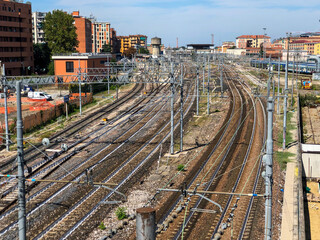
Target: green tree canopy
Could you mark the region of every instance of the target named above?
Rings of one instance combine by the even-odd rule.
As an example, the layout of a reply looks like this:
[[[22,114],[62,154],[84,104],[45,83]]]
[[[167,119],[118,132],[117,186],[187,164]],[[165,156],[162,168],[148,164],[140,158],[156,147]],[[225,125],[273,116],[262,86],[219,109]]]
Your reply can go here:
[[[112,52],[112,48],[111,44],[105,44],[102,46],[101,53],[111,53]]]
[[[47,43],[38,43],[40,44],[35,44],[33,45],[34,57],[35,72],[40,73],[38,74],[46,73],[48,70],[48,66],[50,62],[51,53]]]
[[[123,52],[123,55],[126,56],[126,57],[131,59],[134,55],[135,53],[136,55],[137,50],[133,47],[131,47],[129,48]]]
[[[149,54],[149,50],[146,48],[142,48],[144,47],[140,48],[138,49],[140,50],[138,50],[140,54]]]
[[[45,35],[46,42],[47,42],[52,54],[76,52],[76,48],[78,45],[77,35],[76,32],[76,28],[73,24],[74,20],[72,16],[66,13],[61,10],[53,10],[52,13],[50,12],[47,13],[44,21],[43,28]]]

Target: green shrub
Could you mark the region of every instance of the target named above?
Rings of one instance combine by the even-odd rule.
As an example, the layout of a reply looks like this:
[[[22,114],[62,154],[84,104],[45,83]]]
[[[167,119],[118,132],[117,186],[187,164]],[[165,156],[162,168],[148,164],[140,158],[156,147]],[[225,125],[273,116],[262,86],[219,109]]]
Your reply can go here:
[[[126,209],[127,210],[125,207],[118,207],[115,214],[116,214],[116,215],[119,221],[120,220],[121,220],[127,217]]]

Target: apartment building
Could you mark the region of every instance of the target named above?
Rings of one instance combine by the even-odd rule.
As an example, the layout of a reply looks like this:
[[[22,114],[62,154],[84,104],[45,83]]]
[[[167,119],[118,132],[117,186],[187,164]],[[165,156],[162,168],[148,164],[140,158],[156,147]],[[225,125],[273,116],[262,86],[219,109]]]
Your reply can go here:
[[[92,51],[92,25],[91,21],[87,18],[83,17],[81,17],[79,11],[73,11],[72,14],[74,20],[74,24],[76,28],[77,38],[79,42],[79,46],[75,49],[80,53],[91,53]]]
[[[138,35],[120,36],[117,37],[119,42],[120,42],[120,51],[122,54],[131,47],[138,49],[142,47],[145,48],[147,48],[147,36],[145,35],[138,34]]]
[[[32,73],[34,68],[33,49],[32,22],[31,4],[26,4],[8,0],[0,0],[0,58],[1,64],[5,64],[6,75],[12,76],[23,75],[27,75]]]
[[[45,12],[32,12],[32,29],[33,39],[33,43],[37,44],[40,43],[45,43],[45,39],[44,32],[42,26],[43,22],[44,24],[45,17],[47,13]]]
[[[261,45],[265,44],[265,46],[263,47],[269,48],[271,47],[271,43],[270,39],[272,39],[268,36],[262,35],[242,35],[236,38],[236,47],[239,48],[243,49],[248,48],[260,48],[261,46]]]
[[[92,21],[92,52],[95,53],[100,53],[102,49],[103,45],[107,44],[111,44],[110,40],[111,34],[110,23],[106,22],[98,22],[94,21],[93,23]]]

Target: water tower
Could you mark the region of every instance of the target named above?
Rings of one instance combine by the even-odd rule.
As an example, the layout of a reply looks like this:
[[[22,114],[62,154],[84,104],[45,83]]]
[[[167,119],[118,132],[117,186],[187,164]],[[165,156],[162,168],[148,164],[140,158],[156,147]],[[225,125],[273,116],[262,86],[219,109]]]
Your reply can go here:
[[[153,50],[153,58],[158,58],[160,54],[161,40],[161,38],[155,37],[151,39],[151,43]]]

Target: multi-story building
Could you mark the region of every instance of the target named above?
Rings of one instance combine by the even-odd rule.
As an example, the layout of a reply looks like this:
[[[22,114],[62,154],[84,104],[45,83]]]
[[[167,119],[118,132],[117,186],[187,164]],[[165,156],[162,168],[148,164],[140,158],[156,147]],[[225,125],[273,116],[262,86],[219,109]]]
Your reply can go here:
[[[308,52],[309,55],[318,55],[316,54],[316,50],[315,46],[320,43],[320,42],[308,42],[304,44],[304,50]]]
[[[31,14],[31,4],[19,3],[15,1],[5,0],[0,0],[0,58],[1,64],[5,64],[6,75],[20,75],[31,74],[34,68],[33,49],[32,27]]]
[[[271,47],[271,43],[270,38],[269,36],[261,35],[242,35],[236,38],[236,47],[239,48],[243,49],[248,48],[259,48],[264,45],[266,45],[263,47],[267,48]]]
[[[92,24],[92,52],[95,53],[100,53],[104,44],[110,44],[110,35],[111,37],[110,28],[110,23],[106,22],[99,22],[93,21]]]
[[[80,16],[79,11],[74,11],[72,14],[74,21],[75,26],[76,28],[77,38],[79,42],[79,46],[75,49],[80,53],[91,53],[92,51],[92,25],[90,20],[86,18]]]
[[[45,17],[47,13],[45,12],[33,12],[32,15],[32,29],[33,39],[33,43],[37,44],[40,43],[44,43],[45,41],[44,31],[43,30],[42,25],[45,19]]]
[[[120,51],[122,54],[131,47],[138,49],[142,47],[145,48],[147,48],[147,36],[138,34],[140,35],[119,36],[117,37],[119,42],[120,42]]]
[[[314,46],[314,55],[320,55],[320,43],[316,43]]]

